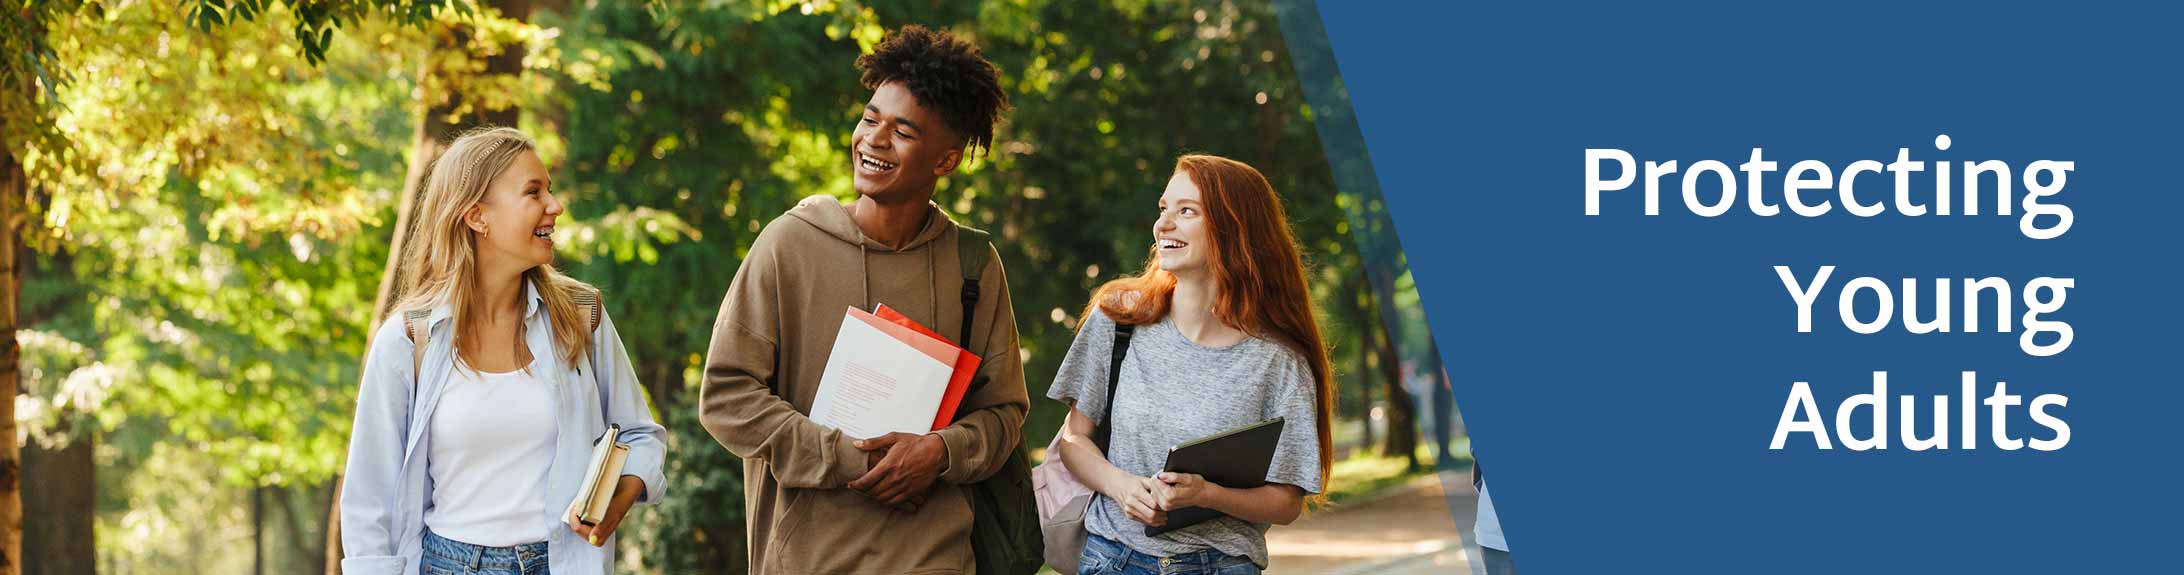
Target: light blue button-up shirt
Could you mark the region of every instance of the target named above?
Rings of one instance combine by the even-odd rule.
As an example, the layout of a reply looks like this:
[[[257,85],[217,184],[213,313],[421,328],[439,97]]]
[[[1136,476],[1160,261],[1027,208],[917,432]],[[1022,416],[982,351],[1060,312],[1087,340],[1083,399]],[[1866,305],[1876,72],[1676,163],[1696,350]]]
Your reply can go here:
[[[341,501],[342,570],[348,575],[417,575],[420,571],[425,510],[433,498],[428,472],[428,422],[435,416],[462,417],[460,413],[434,413],[454,368],[452,312],[445,304],[428,315],[428,339],[420,370],[413,370],[413,345],[399,316],[385,321],[374,336],[362,378]],[[610,423],[621,425],[621,440],[631,446],[622,474],[640,478],[646,487],[640,503],[655,503],[663,496],[664,431],[653,418],[614,325],[603,309],[589,349],[575,370],[563,362],[552,337],[551,322],[534,286],[525,284],[526,344],[534,360],[528,368],[549,386],[558,428],[540,522],[548,524],[550,572],[555,575],[602,575],[612,572],[614,539],[595,548],[566,527],[563,517],[581,484],[594,441]]]

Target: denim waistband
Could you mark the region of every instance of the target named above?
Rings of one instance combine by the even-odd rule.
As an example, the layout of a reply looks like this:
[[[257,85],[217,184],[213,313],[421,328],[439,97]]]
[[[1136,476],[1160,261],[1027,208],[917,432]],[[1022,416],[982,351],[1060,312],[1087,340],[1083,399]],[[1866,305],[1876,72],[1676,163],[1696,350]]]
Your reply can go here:
[[[1096,534],[1088,534],[1086,548],[1088,553],[1099,557],[1104,564],[1115,565],[1129,565],[1153,572],[1165,572],[1173,570],[1188,570],[1212,567],[1232,557],[1215,549],[1209,549],[1166,556],[1159,556],[1136,551],[1120,543]]]
[[[543,541],[504,547],[490,547],[461,542],[440,536],[427,529],[424,535],[423,548],[425,555],[447,559],[475,569],[513,569],[520,570],[522,565],[530,564],[548,554],[548,543]]]

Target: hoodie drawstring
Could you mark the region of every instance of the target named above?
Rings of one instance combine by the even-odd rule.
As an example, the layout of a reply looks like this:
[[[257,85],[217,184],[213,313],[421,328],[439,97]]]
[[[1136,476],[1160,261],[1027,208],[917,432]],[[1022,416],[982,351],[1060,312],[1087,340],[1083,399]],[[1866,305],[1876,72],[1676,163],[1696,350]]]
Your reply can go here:
[[[872,241],[858,226],[850,225],[857,235],[857,242],[851,247],[858,251],[859,274],[863,291],[862,303],[873,308],[867,311],[876,311],[877,305],[873,300],[869,267],[870,250],[866,245]],[[937,237],[935,241],[927,242],[917,247],[925,254],[928,275],[929,299],[929,310],[934,322],[939,320],[941,311],[939,294],[942,290],[938,282],[939,275],[935,267],[934,244],[940,243]],[[954,234],[955,230],[946,230],[941,234]],[[924,234],[922,228],[919,233]]]

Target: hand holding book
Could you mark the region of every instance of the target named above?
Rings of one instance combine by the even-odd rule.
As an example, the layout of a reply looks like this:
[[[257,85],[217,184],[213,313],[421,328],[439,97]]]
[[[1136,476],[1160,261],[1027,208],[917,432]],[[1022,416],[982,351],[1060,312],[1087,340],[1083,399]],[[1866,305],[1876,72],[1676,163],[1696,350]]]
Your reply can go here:
[[[886,305],[880,305],[871,313],[848,307],[811,411],[812,421],[844,431],[868,457],[868,471],[846,486],[872,498],[875,502],[906,512],[915,512],[949,464],[947,447],[937,435],[928,434],[953,424],[981,358]]]
[[[610,537],[627,511],[642,494],[645,487],[641,479],[620,473],[630,449],[628,444],[619,442],[620,425],[610,424],[602,435],[595,440],[594,453],[585,468],[585,478],[565,514],[565,521],[576,533],[594,546],[600,546]]]
[[[873,454],[883,454],[864,475],[848,484],[850,488],[865,494],[881,504],[913,512],[946,467],[947,459],[946,447],[937,435],[904,433],[897,432],[855,442],[856,447]]]
[[[644,489],[643,481],[634,476],[622,475],[613,487],[614,491],[608,504],[596,523],[587,524],[580,518],[576,509],[572,507],[565,519],[572,531],[594,546],[601,546],[613,535],[627,512],[641,496]]]

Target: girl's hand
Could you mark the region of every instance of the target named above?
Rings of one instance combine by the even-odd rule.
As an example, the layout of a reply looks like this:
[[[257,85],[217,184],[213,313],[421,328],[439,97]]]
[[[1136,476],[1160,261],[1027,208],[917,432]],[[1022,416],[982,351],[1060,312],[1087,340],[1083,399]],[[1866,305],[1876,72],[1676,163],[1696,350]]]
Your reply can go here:
[[[1161,472],[1155,477],[1167,487],[1159,498],[1158,508],[1165,512],[1191,507],[1204,507],[1213,491],[1220,487],[1207,481],[1200,475],[1176,472]]]
[[[1168,485],[1154,478],[1140,477],[1130,477],[1117,493],[1106,494],[1120,505],[1128,518],[1149,526],[1159,526],[1166,523],[1167,513],[1159,505],[1162,494],[1168,490]]]
[[[625,474],[618,479],[614,494],[604,515],[597,524],[588,526],[579,521],[576,508],[572,507],[565,519],[571,530],[596,547],[601,546],[610,538],[629,509],[643,493],[645,487],[641,479]]]

